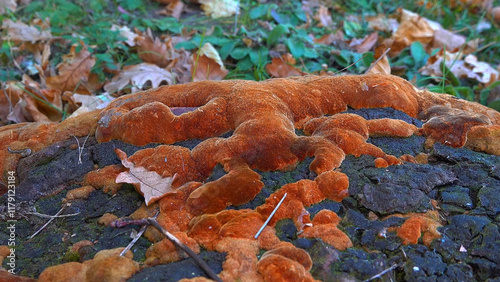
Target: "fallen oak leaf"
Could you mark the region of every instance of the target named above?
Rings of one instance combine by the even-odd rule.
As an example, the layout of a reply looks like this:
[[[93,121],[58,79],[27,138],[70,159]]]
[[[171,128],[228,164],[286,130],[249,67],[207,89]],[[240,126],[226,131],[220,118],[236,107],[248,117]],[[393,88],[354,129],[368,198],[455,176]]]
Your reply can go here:
[[[82,48],[77,54],[76,49],[76,45],[73,45],[69,54],[63,56],[63,62],[57,66],[60,75],[47,77],[45,81],[48,88],[56,89],[62,92],[67,91],[82,93],[87,94],[91,94],[84,85],[88,80],[90,72],[96,61],[93,55],[88,51],[86,47]]]
[[[176,192],[171,186],[176,176],[163,178],[156,172],[147,170],[143,167],[138,167],[133,163],[128,160],[126,153],[116,148],[115,152],[122,162],[122,165],[129,169],[130,171],[122,172],[116,176],[116,183],[128,183],[133,184],[136,190],[143,195],[147,206],[157,201],[167,194]]]
[[[173,84],[174,80],[174,77],[172,73],[153,64],[145,63],[141,63],[141,64],[125,67],[123,71],[113,78],[112,81],[104,86],[104,90],[109,93],[114,93],[124,88],[131,83],[131,89],[133,93],[143,88],[147,81],[151,81],[151,86],[154,88],[158,87],[164,80],[168,85]]]

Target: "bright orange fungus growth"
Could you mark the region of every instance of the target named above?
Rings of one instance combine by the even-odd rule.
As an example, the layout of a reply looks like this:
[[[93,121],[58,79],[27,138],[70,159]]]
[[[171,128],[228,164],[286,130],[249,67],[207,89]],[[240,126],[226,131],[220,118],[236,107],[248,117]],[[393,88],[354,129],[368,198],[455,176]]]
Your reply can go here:
[[[159,208],[158,223],[197,250],[201,247],[227,253],[220,277],[227,282],[246,278],[250,281],[312,281],[310,257],[306,252],[280,241],[273,228],[280,219],[292,219],[303,238],[319,238],[340,250],[352,247],[352,242],[337,226],[341,219],[332,211],[322,210],[312,219],[305,208],[327,199],[340,201],[348,195],[349,177],[337,170],[347,154],[373,156],[377,167],[401,164],[401,160],[366,142],[370,136],[408,137],[414,134],[422,134],[430,139],[457,147],[464,146],[494,154],[500,155],[500,145],[500,113],[479,104],[457,99],[451,96],[418,90],[405,80],[391,75],[371,74],[356,76],[308,76],[269,80],[261,82],[235,80],[227,81],[203,81],[181,85],[166,86],[118,98],[101,111],[92,112],[58,123],[17,124],[0,128],[0,167],[4,179],[7,171],[15,168],[20,155],[7,153],[7,145],[13,150],[29,148],[34,152],[56,142],[68,139],[71,135],[82,136],[94,133],[99,143],[117,139],[139,146],[155,142],[164,144],[152,149],[139,150],[127,160],[165,177],[177,175],[172,185],[175,190],[148,207],[144,205],[130,217],[137,218],[152,217]],[[46,282],[65,270],[82,279],[126,279],[138,270],[137,266],[130,258],[114,256],[98,259],[97,255],[92,261],[48,268],[39,278]],[[255,209],[228,210],[227,205],[239,206],[252,200],[264,186],[254,169],[265,171],[290,170],[307,157],[314,157],[309,169],[318,175],[314,180],[306,179],[284,185],[268,197],[264,203]],[[439,235],[435,220],[419,215],[408,219],[397,231],[405,244],[416,242],[423,231],[426,244]],[[356,109],[390,107],[427,121],[421,129],[400,120],[386,119],[366,120],[358,115],[342,113],[349,107]],[[155,230],[148,226],[145,237],[156,243],[148,250],[147,263],[154,264],[180,259],[180,254]],[[124,168],[120,166],[110,166],[87,174],[84,184],[114,192],[118,188],[112,181]],[[218,164],[223,166],[227,174],[214,181],[203,183]],[[196,138],[204,140],[192,150],[170,144]],[[255,235],[286,192],[286,197],[273,217],[256,240]],[[259,261],[256,257],[260,249],[268,250]],[[297,135],[296,130],[303,131],[304,136]],[[219,136],[230,132],[226,139]],[[121,273],[111,273],[112,267]]]

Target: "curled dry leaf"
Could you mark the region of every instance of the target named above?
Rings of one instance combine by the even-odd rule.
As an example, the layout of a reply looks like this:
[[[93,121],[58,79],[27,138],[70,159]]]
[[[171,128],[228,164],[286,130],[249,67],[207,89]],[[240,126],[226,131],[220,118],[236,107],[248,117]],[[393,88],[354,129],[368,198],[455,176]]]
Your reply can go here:
[[[162,82],[166,82],[168,84],[173,84],[174,80],[174,77],[172,73],[153,64],[146,63],[142,63],[137,65],[125,67],[123,71],[113,78],[112,81],[104,86],[104,90],[109,93],[114,93],[124,88],[128,85],[131,85],[132,92],[135,92],[143,88],[148,81],[151,82],[152,87],[158,87]]]
[[[116,183],[128,183],[133,184],[137,191],[144,196],[146,205],[150,205],[169,193],[173,193],[177,192],[171,187],[174,177],[176,176],[163,178],[156,172],[147,170],[143,167],[138,167],[128,160],[126,153],[119,149],[115,149],[115,152],[122,162],[122,165],[129,169],[129,171],[119,173],[116,179]]]
[[[390,57],[397,55],[404,49],[412,44],[412,43],[417,41],[423,44],[429,44],[433,40],[435,31],[438,27],[429,20],[407,10],[401,9],[400,12],[400,24],[396,32],[386,41],[386,45],[392,49],[389,53]]]
[[[364,53],[368,52],[374,47],[377,42],[378,38],[378,32],[374,32],[368,35],[356,42],[355,40],[351,41],[350,47],[354,47],[357,53]]]
[[[372,63],[369,69],[366,73],[367,74],[379,74],[390,75],[391,73],[391,68],[387,57],[386,52],[387,49],[385,45],[380,45],[382,46],[378,46],[375,50],[375,57],[376,61]]]
[[[95,59],[89,51],[84,46],[77,54],[75,45],[73,45],[69,54],[63,56],[63,62],[58,65],[57,67],[59,74],[56,76],[46,77],[45,80],[47,87],[58,90],[62,92],[67,91],[90,94],[90,92],[85,85],[88,80],[92,68],[95,64]]]
[[[137,51],[139,56],[144,62],[158,65],[159,67],[164,68],[170,70],[175,62],[174,59],[179,56],[175,52],[175,50],[170,39],[166,42],[162,42],[159,38],[155,38],[152,34],[149,28],[144,36],[139,36],[135,39],[137,46]]]
[[[49,29],[44,29],[40,30],[34,26],[27,25],[20,21],[14,22],[9,19],[3,21],[2,28],[7,30],[7,34],[4,38],[9,40],[35,43],[35,42],[44,40],[48,40],[53,38]]]
[[[272,76],[276,78],[280,78],[292,76],[298,76],[306,74],[296,67],[293,66],[296,62],[291,54],[285,54],[281,57],[272,59],[272,63],[266,65],[266,71]]]
[[[38,87],[35,88],[28,85],[23,85],[17,82],[9,82],[5,84],[5,91],[1,92],[0,103],[0,111],[2,120],[6,119],[17,123],[24,122],[29,122],[60,121],[62,116],[62,104],[60,92],[53,89],[41,89]]]

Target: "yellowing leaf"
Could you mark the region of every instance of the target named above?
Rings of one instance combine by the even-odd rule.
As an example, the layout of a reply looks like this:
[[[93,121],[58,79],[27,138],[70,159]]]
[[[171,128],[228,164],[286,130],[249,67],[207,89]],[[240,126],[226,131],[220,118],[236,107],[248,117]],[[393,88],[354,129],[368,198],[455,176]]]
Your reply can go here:
[[[144,63],[133,66],[125,67],[123,71],[113,78],[112,81],[104,86],[105,91],[109,93],[113,93],[118,91],[126,87],[127,85],[131,85],[132,92],[135,92],[143,88],[148,81],[152,82],[151,83],[152,87],[158,87],[164,80],[168,84],[173,84],[174,80],[174,77],[172,73],[161,68],[156,65],[147,63]]]
[[[175,177],[176,176],[163,178],[156,172],[147,170],[143,167],[138,167],[128,160],[126,153],[116,148],[115,152],[121,160],[123,166],[130,169],[128,171],[119,173],[116,179],[116,183],[128,183],[133,184],[137,191],[144,196],[146,205],[150,205],[160,199],[168,193],[174,193],[176,192],[171,185]]]
[[[224,65],[219,54],[212,44],[208,43],[205,43],[200,50],[200,55],[204,55],[209,58],[214,60],[221,68],[224,68]]]

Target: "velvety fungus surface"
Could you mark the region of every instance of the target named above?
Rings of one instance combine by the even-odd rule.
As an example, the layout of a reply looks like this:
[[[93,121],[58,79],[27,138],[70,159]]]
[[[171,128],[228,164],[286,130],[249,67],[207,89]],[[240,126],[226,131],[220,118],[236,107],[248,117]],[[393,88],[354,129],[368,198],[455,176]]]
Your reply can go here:
[[[58,123],[20,124],[0,128],[0,167],[5,181],[6,172],[15,168],[22,155],[7,152],[7,146],[13,150],[29,149],[36,152],[51,144],[77,136],[94,135],[100,144],[115,139],[138,146],[159,142],[157,147],[139,150],[127,157],[134,165],[156,173],[164,178],[173,177],[171,191],[149,206],[143,205],[129,216],[133,219],[152,217],[159,211],[157,218],[159,224],[197,252],[204,250],[227,253],[220,276],[224,282],[244,279],[251,281],[315,281],[311,274],[313,263],[308,252],[280,239],[275,230],[277,223],[289,220],[301,240],[318,240],[339,251],[347,250],[354,245],[346,230],[339,228],[343,214],[323,208],[312,217],[308,209],[324,200],[347,205],[352,203],[348,190],[350,182],[341,166],[346,157],[370,156],[372,168],[388,168],[405,163],[427,163],[427,156],[406,154],[399,158],[370,143],[369,138],[380,137],[406,138],[420,134],[431,141],[458,147],[464,146],[500,156],[500,113],[475,103],[459,100],[451,96],[419,90],[403,79],[388,75],[372,74],[356,76],[307,76],[258,82],[237,80],[225,81],[203,81],[181,85],[166,86],[121,97],[115,100],[102,110],[89,113]],[[40,281],[65,281],[71,277],[77,281],[126,280],[139,270],[139,264],[130,255],[118,256],[119,249],[109,252],[102,251],[83,263],[72,262],[47,268],[39,277]],[[426,246],[441,235],[437,230],[441,225],[435,212],[424,214],[401,215],[406,219],[401,226],[391,227],[404,244],[416,244],[421,239]],[[123,186],[115,182],[117,175],[128,170],[124,166],[115,164],[98,168],[86,174],[82,182],[84,186],[68,194],[67,201],[88,196],[94,188],[115,194]],[[155,229],[148,227],[144,236],[154,244],[147,250],[144,265],[152,266],[183,259],[183,255]],[[259,172],[290,171],[307,158],[311,158],[309,179],[290,181],[261,196],[265,185]],[[342,113],[349,109],[389,107],[425,121],[421,128],[401,120],[386,118],[368,120],[356,114]],[[280,202],[282,203],[257,239],[256,234]],[[179,142],[200,139],[194,149],[181,146]],[[217,166],[222,166],[226,174],[209,180]],[[266,198],[251,208],[244,207],[258,197]],[[99,224],[109,225],[109,218],[100,218]],[[332,254],[329,263],[335,262]]]

